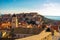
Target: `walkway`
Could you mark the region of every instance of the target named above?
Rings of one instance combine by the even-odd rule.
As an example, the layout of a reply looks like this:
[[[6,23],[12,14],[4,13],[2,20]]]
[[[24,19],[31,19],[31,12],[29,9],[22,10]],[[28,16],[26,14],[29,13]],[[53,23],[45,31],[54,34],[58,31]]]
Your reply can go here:
[[[51,32],[45,32],[45,30],[43,30],[40,34],[32,36],[26,37],[27,38],[16,39],[17,40],[52,40],[52,37]]]

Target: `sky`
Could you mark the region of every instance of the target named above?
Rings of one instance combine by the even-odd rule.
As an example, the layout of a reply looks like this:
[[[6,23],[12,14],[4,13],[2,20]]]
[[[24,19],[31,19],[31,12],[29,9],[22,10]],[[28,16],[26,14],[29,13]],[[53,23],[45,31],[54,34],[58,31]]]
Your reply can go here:
[[[42,15],[57,16],[60,16],[60,0],[0,0],[0,14],[8,14],[12,13],[10,14],[16,13],[29,12],[36,12]]]

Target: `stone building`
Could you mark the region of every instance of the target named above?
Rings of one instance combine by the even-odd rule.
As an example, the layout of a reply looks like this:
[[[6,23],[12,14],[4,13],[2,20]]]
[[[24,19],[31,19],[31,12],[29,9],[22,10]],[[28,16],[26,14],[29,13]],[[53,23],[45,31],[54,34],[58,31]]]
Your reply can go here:
[[[16,15],[14,14],[13,13],[12,18],[11,25],[13,28],[18,27],[18,20]]]

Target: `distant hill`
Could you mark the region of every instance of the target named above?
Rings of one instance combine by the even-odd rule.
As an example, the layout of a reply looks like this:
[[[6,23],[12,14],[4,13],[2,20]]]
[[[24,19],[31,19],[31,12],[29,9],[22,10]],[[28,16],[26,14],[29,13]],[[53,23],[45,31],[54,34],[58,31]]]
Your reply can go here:
[[[47,18],[55,20],[60,20],[60,16],[44,16]]]
[[[20,15],[24,16],[25,15],[26,16],[27,14],[27,18],[32,18],[34,14],[35,15],[36,15],[37,18],[40,18],[41,16],[43,22],[44,21],[46,23],[51,23],[60,21],[59,17],[60,19],[60,16],[44,16],[39,14],[35,12],[30,12],[32,13],[22,13],[16,14],[18,18],[19,16],[20,18]],[[0,14],[0,15],[4,15],[6,14]],[[7,16],[9,15],[9,14],[5,15]],[[23,16],[23,18],[24,18],[24,17]]]
[[[41,15],[43,19],[44,22],[46,23],[50,23],[59,22],[60,20],[60,18],[59,20],[60,16],[45,16]],[[50,18],[49,19],[49,17],[50,17]]]

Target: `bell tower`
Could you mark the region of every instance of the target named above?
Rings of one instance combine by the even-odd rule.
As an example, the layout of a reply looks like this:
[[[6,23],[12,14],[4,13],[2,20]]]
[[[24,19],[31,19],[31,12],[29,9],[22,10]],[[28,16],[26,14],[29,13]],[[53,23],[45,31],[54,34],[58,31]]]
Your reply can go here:
[[[12,16],[12,20],[11,24],[12,28],[18,27],[18,20],[16,15],[14,13]]]

